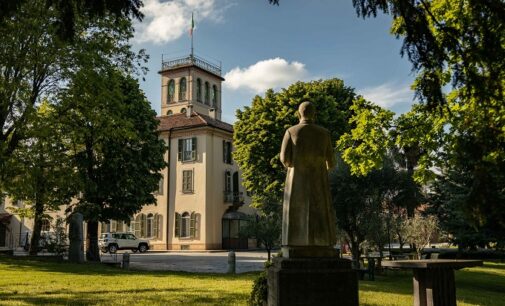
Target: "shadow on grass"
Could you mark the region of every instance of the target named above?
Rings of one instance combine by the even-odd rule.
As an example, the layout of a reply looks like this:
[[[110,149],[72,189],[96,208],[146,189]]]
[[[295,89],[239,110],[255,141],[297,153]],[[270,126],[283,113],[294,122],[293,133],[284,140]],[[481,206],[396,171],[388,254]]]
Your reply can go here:
[[[6,293],[0,292],[0,300],[4,302],[24,303],[34,305],[81,305],[104,304],[108,305],[117,304],[134,304],[157,305],[164,305],[183,304],[187,305],[202,304],[235,304],[239,301],[247,301],[248,294],[232,293],[222,290],[201,290],[197,292],[191,290],[180,288],[176,289],[144,289],[121,291],[116,291],[112,290],[75,292],[71,291],[61,291],[45,292],[41,294],[20,294],[16,292]]]

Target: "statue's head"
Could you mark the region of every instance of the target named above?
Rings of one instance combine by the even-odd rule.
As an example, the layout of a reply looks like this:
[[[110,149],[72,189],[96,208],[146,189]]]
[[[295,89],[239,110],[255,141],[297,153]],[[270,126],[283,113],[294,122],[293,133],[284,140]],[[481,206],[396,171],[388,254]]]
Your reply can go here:
[[[305,101],[306,102],[302,102],[299,106],[298,112],[299,112],[301,118],[299,119],[303,120],[307,120],[312,121],[315,119],[315,108],[313,104],[311,102]]]

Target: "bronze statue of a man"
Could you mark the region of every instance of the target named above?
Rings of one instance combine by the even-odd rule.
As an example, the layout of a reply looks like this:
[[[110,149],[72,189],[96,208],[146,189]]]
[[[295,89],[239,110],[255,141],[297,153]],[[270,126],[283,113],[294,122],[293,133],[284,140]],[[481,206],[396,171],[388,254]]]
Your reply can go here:
[[[336,241],[335,213],[330,199],[328,177],[328,170],[334,167],[335,159],[329,131],[324,128],[314,124],[315,114],[315,109],[312,103],[304,102],[299,105],[300,123],[287,129],[283,141],[280,154],[281,161],[287,169],[283,205],[282,242],[282,256],[287,258],[302,257],[331,257],[337,255],[333,247]]]

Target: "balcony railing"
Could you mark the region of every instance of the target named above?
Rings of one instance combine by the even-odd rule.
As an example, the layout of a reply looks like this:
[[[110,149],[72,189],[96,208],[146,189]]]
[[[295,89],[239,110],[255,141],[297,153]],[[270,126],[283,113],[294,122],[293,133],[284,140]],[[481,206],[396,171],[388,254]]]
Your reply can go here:
[[[168,60],[162,60],[162,70],[168,69],[172,69],[185,66],[191,65],[195,65],[214,74],[221,76],[221,64],[217,65],[210,62],[202,58],[195,55],[189,55],[189,56]]]
[[[228,191],[224,191],[224,202],[226,203],[239,204],[243,204],[244,201],[243,192],[236,192]]]

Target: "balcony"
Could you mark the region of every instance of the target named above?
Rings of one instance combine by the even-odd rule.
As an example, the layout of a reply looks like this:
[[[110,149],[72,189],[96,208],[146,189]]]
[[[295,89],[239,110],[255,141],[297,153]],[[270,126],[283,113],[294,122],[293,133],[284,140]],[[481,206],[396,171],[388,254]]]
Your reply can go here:
[[[243,192],[236,192],[228,191],[224,191],[224,202],[227,203],[231,203],[235,205],[243,204],[244,202]]]
[[[189,66],[194,65],[198,67],[216,75],[221,76],[221,64],[214,64],[209,61],[195,55],[188,55],[190,56],[183,57],[167,60],[162,60],[162,70],[174,69],[176,68]]]

